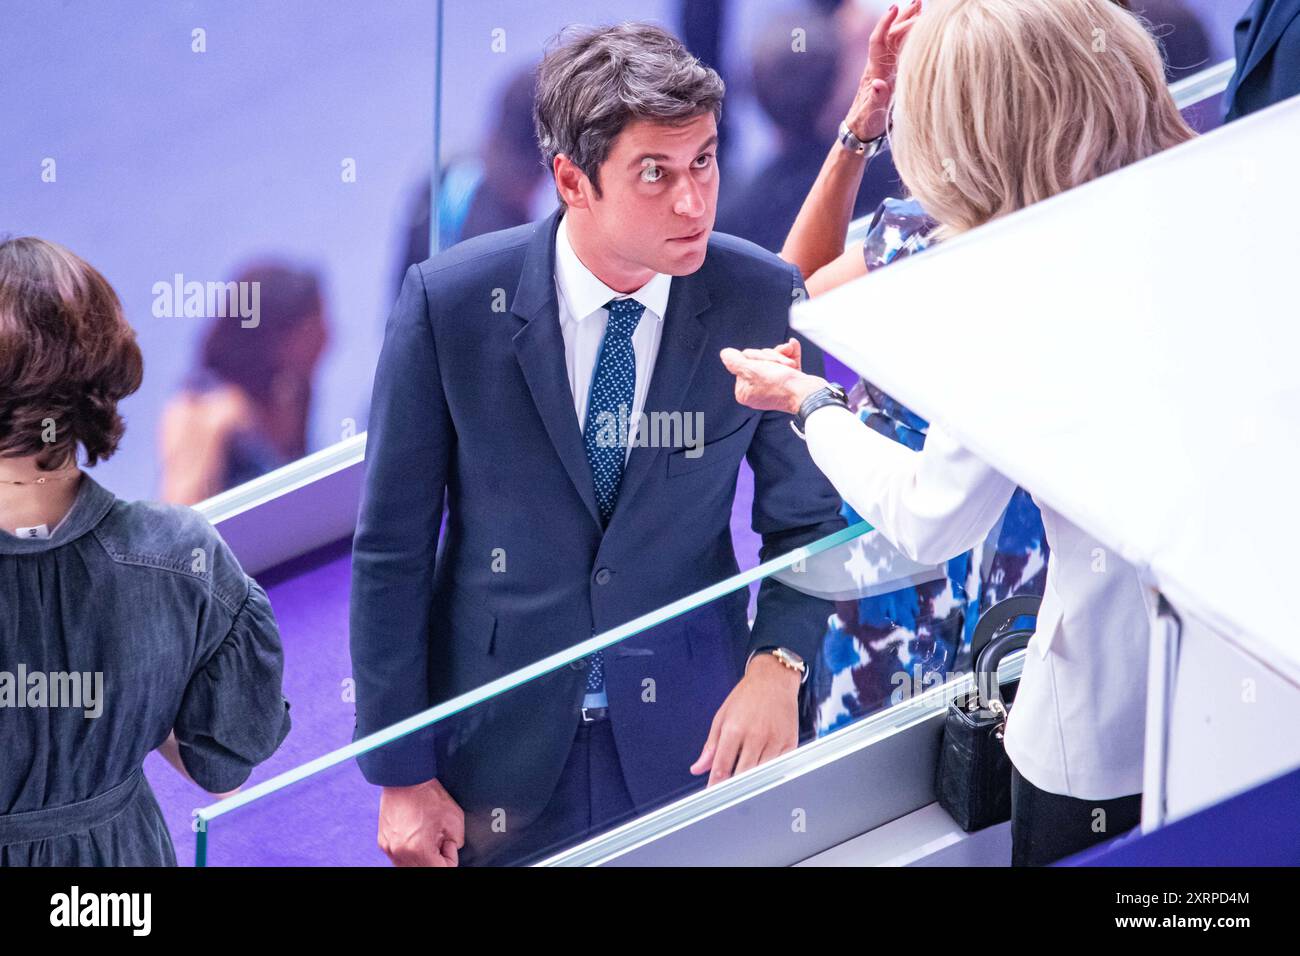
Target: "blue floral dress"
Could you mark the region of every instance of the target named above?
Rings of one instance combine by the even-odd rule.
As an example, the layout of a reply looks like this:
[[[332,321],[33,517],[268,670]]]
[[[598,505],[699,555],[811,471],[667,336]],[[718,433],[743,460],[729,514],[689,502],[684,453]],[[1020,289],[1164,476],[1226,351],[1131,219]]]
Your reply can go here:
[[[1043,594],[1048,550],[1039,513],[1027,492],[1017,488],[999,524],[981,545],[947,562],[943,575],[935,580],[866,598],[837,602],[812,676],[813,725],[820,736],[944,681],[951,671],[968,668],[970,640],[982,611],[1014,594]],[[889,199],[878,208],[862,247],[868,270],[880,269],[899,258],[924,251],[933,241],[929,238],[936,225],[915,201]],[[915,450],[923,446],[929,423],[864,379],[850,391],[850,406],[869,427]],[[846,503],[841,510],[850,523],[862,520]]]

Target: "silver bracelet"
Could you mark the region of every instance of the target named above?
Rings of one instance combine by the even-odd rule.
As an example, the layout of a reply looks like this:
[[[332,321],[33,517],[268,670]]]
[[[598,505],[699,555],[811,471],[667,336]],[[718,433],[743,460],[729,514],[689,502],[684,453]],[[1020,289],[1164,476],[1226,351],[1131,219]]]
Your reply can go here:
[[[852,132],[845,119],[840,125],[837,140],[840,146],[849,151],[862,156],[868,161],[876,156],[882,149],[887,139],[887,133],[883,133],[879,136],[868,141],[862,141]]]

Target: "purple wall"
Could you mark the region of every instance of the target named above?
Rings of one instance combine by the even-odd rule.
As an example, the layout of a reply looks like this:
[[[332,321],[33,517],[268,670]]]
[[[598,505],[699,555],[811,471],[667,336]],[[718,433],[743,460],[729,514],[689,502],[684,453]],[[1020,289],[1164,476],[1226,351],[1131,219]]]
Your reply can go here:
[[[221,281],[249,257],[272,252],[321,270],[333,342],[321,365],[310,448],[338,441],[345,418],[361,414],[391,297],[396,228],[411,183],[427,173],[431,157],[435,7],[430,0],[389,0],[381,5],[297,1],[253,4],[106,1],[7,5],[0,37],[4,95],[0,99],[0,231],[38,235],[66,245],[98,267],[116,287],[146,355],[143,389],[123,404],[129,431],[120,454],[97,470],[97,477],[125,497],[149,497],[157,491],[155,430],[162,405],[188,367],[204,319],[153,318],[151,285],[180,271],[189,279]],[[345,185],[340,174],[343,157],[356,158],[357,182]],[[191,53],[191,29],[205,28],[207,53]],[[57,182],[41,182],[42,160],[55,159]]]

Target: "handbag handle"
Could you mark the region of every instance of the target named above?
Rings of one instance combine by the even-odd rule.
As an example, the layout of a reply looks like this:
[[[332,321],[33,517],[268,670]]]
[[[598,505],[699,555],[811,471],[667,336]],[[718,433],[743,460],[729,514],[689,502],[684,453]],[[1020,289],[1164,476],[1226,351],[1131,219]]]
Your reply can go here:
[[[983,648],[975,667],[976,691],[978,705],[983,709],[988,709],[1005,716],[1007,709],[1001,695],[1000,683],[997,678],[998,668],[1003,658],[1014,651],[1026,648],[1033,635],[1033,631],[1018,630],[996,636]]]
[[[971,662],[978,662],[979,655],[992,638],[1007,631],[1019,617],[1026,616],[1037,617],[1042,598],[1036,595],[1018,595],[1003,600],[991,606],[979,619],[971,639]]]
[[[1033,635],[1033,628],[1016,627],[1017,622],[1024,617],[1031,616],[1036,618],[1042,597],[1034,595],[1020,595],[1006,599],[991,607],[981,618],[972,637],[972,649],[976,687],[975,704],[977,709],[990,710],[1005,718],[1007,710],[997,678],[997,671],[1002,659],[1012,652],[1026,647]]]

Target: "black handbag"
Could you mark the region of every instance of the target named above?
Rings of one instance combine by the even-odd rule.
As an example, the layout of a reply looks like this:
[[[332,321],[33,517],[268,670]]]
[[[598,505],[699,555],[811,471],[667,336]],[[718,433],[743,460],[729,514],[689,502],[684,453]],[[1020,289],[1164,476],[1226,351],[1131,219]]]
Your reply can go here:
[[[1027,646],[1035,628],[1023,625],[1023,617],[1036,615],[1041,598],[1027,595],[1007,599],[990,608],[981,619],[971,640],[976,690],[965,702],[958,698],[950,703],[944,726],[936,780],[938,802],[966,832],[971,832],[1010,819],[1011,764],[1003,743],[1008,707],[997,679],[997,667],[1007,654]]]

